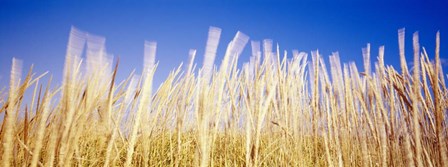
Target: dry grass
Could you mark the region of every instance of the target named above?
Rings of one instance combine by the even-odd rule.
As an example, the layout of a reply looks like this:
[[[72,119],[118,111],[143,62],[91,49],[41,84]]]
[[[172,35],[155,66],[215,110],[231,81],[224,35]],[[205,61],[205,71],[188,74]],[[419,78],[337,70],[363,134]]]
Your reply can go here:
[[[197,50],[190,50],[189,65],[175,69],[154,93],[152,89],[153,75],[157,67],[155,42],[145,42],[144,70],[141,75],[130,74],[128,78],[118,83],[115,78],[119,63],[114,64],[104,49],[104,38],[92,35],[73,28],[70,35],[62,85],[55,88],[51,87],[51,78],[44,87],[39,81],[43,75],[35,76],[30,69],[24,80],[21,80],[21,62],[13,58],[9,92],[0,91],[0,100],[2,119],[0,151],[2,166],[254,166],[448,166],[447,153],[447,127],[448,91],[444,81],[439,52],[440,40],[437,32],[435,62],[431,61],[424,48],[420,48],[417,32],[413,36],[414,56],[413,68],[408,69],[404,53],[404,29],[399,30],[399,39],[401,66],[401,73],[384,63],[384,47],[379,48],[378,61],[371,66],[370,45],[363,49],[364,71],[360,72],[354,63],[341,64],[338,53],[333,53],[329,58],[330,66],[326,66],[319,52],[312,52],[311,62],[306,53],[294,51],[289,59],[286,52],[282,55],[278,47],[273,51],[272,41],[264,40],[261,47],[260,42],[252,41],[252,58],[240,68],[236,66],[239,56],[250,38],[239,32],[229,44],[224,58],[219,68],[213,65],[221,32],[219,28],[210,29],[203,66],[196,74],[194,62]],[[86,62],[82,62],[81,55],[87,42]],[[24,104],[24,95],[30,95],[31,103]],[[25,93],[29,89],[32,95]]]

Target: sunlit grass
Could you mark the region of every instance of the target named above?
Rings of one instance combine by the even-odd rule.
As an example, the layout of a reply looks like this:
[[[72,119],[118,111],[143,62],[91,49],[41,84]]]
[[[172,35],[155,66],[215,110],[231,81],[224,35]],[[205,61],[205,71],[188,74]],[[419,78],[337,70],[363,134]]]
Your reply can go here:
[[[392,66],[384,64],[384,47],[380,47],[377,59],[371,68],[370,45],[363,49],[364,69],[358,69],[354,63],[341,64],[338,53],[331,54],[328,66],[318,51],[311,53],[311,58],[304,52],[283,53],[268,40],[262,42],[252,41],[252,58],[240,68],[236,64],[243,49],[250,39],[239,31],[229,45],[219,68],[214,63],[221,32],[219,28],[211,27],[209,33],[203,67],[195,71],[196,50],[191,49],[189,63],[174,70],[158,88],[153,90],[153,76],[157,68],[155,42],[145,42],[144,68],[141,75],[131,74],[123,81],[116,81],[116,75],[120,62],[112,63],[113,58],[108,56],[104,48],[104,38],[92,35],[73,28],[70,35],[66,58],[62,85],[58,87],[51,86],[52,81],[40,81],[43,75],[34,75],[31,69],[25,77],[21,78],[21,62],[13,58],[9,90],[0,91],[0,112],[3,116],[1,131],[2,144],[0,148],[2,166],[255,166],[447,166],[447,125],[448,94],[439,54],[440,39],[437,32],[435,54],[432,59],[419,44],[417,32],[413,36],[414,59],[412,68],[408,69],[404,53],[404,29],[399,30],[401,70],[397,70]],[[31,91],[31,101],[23,101],[27,89]],[[86,62],[81,57],[87,42]]]

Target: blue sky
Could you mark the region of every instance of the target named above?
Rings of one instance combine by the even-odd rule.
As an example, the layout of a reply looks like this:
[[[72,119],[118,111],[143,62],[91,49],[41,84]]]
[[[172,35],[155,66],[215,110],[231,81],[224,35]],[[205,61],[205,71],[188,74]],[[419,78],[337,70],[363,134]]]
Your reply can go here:
[[[431,57],[433,57],[436,31],[441,30],[441,56],[444,60],[448,59],[448,18],[448,1],[431,1],[427,2],[411,1],[402,2],[394,1],[304,1],[300,2],[267,0],[261,1],[236,0],[218,1],[119,1],[79,1],[75,2],[63,1],[8,1],[0,0],[0,88],[7,86],[12,57],[23,60],[24,72],[33,63],[38,74],[49,70],[58,84],[60,82],[69,32],[72,25],[80,29],[106,38],[107,51],[121,58],[118,76],[122,79],[135,69],[140,73],[142,66],[144,40],[158,41],[157,58],[159,66],[155,76],[155,83],[159,84],[168,74],[182,62],[187,62],[189,49],[198,49],[196,63],[201,67],[209,26],[222,27],[222,34],[215,63],[219,63],[224,54],[225,48],[238,30],[249,36],[251,40],[271,39],[280,45],[280,49],[290,51],[294,49],[309,52],[318,49],[325,59],[333,52],[338,51],[343,62],[355,61],[362,70],[362,54],[361,49],[371,42],[372,59],[376,60],[378,47],[384,44],[386,49],[385,62],[399,68],[397,29],[406,27],[406,54],[408,62],[412,62],[412,33],[419,30],[420,44],[426,48]],[[247,61],[250,56],[250,48],[247,45],[239,61]],[[447,73],[448,66],[444,65]]]

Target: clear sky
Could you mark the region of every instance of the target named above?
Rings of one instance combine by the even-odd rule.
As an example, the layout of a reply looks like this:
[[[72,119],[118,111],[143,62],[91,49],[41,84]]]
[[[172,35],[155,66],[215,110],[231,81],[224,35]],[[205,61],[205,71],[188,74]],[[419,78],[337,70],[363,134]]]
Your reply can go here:
[[[8,1],[0,0],[0,88],[7,85],[12,58],[15,57],[24,61],[24,72],[33,63],[38,74],[49,70],[54,76],[56,81],[60,83],[69,32],[72,25],[84,31],[105,37],[107,51],[120,58],[119,76],[121,80],[135,68],[139,74],[142,67],[144,40],[158,41],[157,58],[159,66],[155,76],[156,85],[163,81],[168,73],[182,62],[187,62],[189,49],[198,49],[196,63],[201,67],[209,26],[222,27],[222,34],[215,63],[219,63],[229,42],[238,30],[249,36],[251,40],[271,39],[280,45],[280,49],[290,51],[294,49],[309,52],[318,49],[327,61],[331,52],[339,51],[342,62],[356,61],[362,70],[362,54],[361,49],[371,42],[372,59],[376,60],[379,46],[384,45],[386,50],[385,61],[399,69],[397,29],[406,27],[406,54],[408,62],[412,62],[412,32],[419,31],[420,37],[420,45],[426,47],[430,57],[434,57],[435,33],[441,30],[441,56],[445,61],[445,72],[447,72],[448,38],[448,1],[402,1],[374,1],[370,2],[348,1],[306,1],[300,2],[267,0],[261,1],[237,0],[215,1],[145,1],[79,1],[75,2],[63,1]],[[245,50],[241,56],[240,61],[247,61],[250,56],[250,47],[246,46]]]

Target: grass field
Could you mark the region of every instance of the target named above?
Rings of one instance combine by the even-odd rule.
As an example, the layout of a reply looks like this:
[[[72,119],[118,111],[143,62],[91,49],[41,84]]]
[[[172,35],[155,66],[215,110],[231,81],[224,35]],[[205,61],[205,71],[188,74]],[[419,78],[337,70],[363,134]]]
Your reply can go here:
[[[224,58],[218,67],[214,65],[221,30],[211,26],[202,68],[197,70],[194,61],[197,52],[191,49],[189,63],[174,69],[158,89],[153,89],[153,76],[157,68],[155,56],[157,44],[153,42],[145,42],[144,68],[140,75],[131,74],[123,81],[116,81],[116,73],[119,69],[119,61],[108,58],[102,42],[75,28],[71,31],[67,51],[62,86],[52,86],[53,81],[41,81],[42,76],[29,70],[25,77],[21,77],[21,61],[13,58],[9,88],[0,93],[1,133],[1,166],[216,166],[448,166],[447,151],[447,128],[448,94],[439,54],[440,39],[437,32],[435,55],[430,55],[419,45],[417,32],[413,36],[414,59],[412,68],[408,67],[404,52],[404,29],[397,31],[401,64],[401,69],[384,64],[384,47],[380,47],[375,63],[371,63],[370,45],[363,49],[364,66],[361,70],[353,63],[341,63],[337,52],[329,57],[329,64],[324,63],[324,57],[316,51],[309,55],[302,52],[283,53],[273,47],[271,41],[250,42],[247,36],[239,32],[229,44]],[[236,64],[245,45],[252,45],[252,58],[240,68]],[[86,42],[87,46],[86,58],[81,58]],[[29,101],[23,101],[25,95],[31,96]]]

